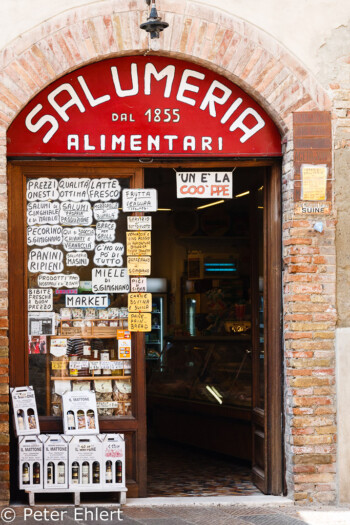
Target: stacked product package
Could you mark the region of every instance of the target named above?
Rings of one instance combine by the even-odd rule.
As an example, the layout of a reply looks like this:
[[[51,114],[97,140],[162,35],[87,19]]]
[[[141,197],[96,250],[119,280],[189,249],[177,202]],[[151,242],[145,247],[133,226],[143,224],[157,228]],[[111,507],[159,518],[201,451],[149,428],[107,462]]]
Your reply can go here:
[[[54,492],[67,491],[126,491],[125,480],[125,443],[123,434],[100,434],[95,392],[91,391],[72,392],[68,391],[62,395],[62,409],[64,434],[40,434],[39,422],[34,390],[26,386],[11,389],[14,423],[15,431],[19,441],[19,488],[30,492],[39,492],[42,488]]]

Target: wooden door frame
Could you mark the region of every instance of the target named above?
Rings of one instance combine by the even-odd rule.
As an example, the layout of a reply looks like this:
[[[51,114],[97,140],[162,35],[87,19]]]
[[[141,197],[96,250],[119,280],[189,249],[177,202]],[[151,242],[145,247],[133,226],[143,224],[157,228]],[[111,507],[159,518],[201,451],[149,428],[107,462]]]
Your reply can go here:
[[[281,334],[282,304],[282,264],[281,233],[282,227],[281,204],[281,159],[214,160],[206,159],[153,160],[146,162],[119,160],[59,159],[53,161],[34,159],[9,161],[9,180],[24,173],[28,175],[38,172],[38,168],[51,170],[64,176],[71,167],[75,168],[104,170],[110,174],[117,169],[129,170],[138,169],[140,173],[136,187],[142,183],[143,172],[142,168],[203,168],[266,167],[270,172],[267,178],[265,215],[268,238],[266,259],[269,263],[266,272],[266,288],[268,292],[266,328],[269,357],[265,360],[267,384],[266,393],[265,428],[267,432],[267,461],[268,493],[276,495],[283,492],[284,451],[282,430],[283,410],[283,386],[282,367],[283,351]],[[119,431],[135,431],[139,424],[139,429],[136,447],[139,452],[139,460],[135,466],[139,484],[138,497],[145,497],[147,488],[146,461],[146,406],[145,361],[137,358],[135,373],[141,380],[137,393],[137,410],[138,420],[120,420]],[[16,265],[9,266],[9,334],[10,356],[10,384],[17,384],[26,372],[15,366],[13,349],[18,341],[19,333],[23,334],[23,328],[18,330],[19,315],[25,300],[22,292],[22,303],[17,301],[17,306],[13,298],[19,281],[24,279],[16,269]],[[12,206],[13,198],[13,189],[9,183],[9,262],[18,260],[18,246],[11,232],[15,230],[23,234],[24,223],[23,218],[18,216]],[[143,334],[137,334],[137,344],[143,345]],[[26,348],[22,349],[22,357],[26,363],[25,356]],[[45,423],[43,419],[41,431],[45,432]],[[57,432],[62,427],[57,423]]]

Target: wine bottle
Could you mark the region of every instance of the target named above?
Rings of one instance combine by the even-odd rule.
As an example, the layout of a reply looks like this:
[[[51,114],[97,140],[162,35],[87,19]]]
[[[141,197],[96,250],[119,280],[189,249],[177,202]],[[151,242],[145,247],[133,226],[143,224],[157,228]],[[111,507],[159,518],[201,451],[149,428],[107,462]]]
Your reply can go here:
[[[39,463],[35,462],[33,466],[33,483],[36,484],[40,484],[40,467]]]
[[[94,462],[93,465],[93,483],[96,484],[100,483],[100,467],[99,462]]]
[[[73,462],[72,465],[72,483],[74,484],[78,484],[79,482],[79,466],[78,462]]]
[[[30,469],[29,462],[28,464],[27,462],[23,464],[22,471],[22,482],[24,485],[29,484],[30,484]]]
[[[119,460],[117,460],[116,463],[115,468],[116,466],[116,483],[122,483],[122,462]]]
[[[59,462],[57,468],[57,483],[60,484],[64,484],[65,482],[65,465],[63,462]]]
[[[112,463],[110,460],[106,462],[106,471],[105,482],[108,483],[112,483]]]
[[[82,467],[82,483],[84,484],[88,484],[89,482],[89,463],[87,462],[83,462]]]
[[[20,410],[17,411],[17,415],[18,429],[20,431],[24,431],[25,429],[24,415],[24,411],[20,409]]]
[[[31,429],[36,429],[37,427],[36,420],[34,412],[34,410],[30,408],[27,412],[28,424],[28,428]]]
[[[74,430],[76,429],[75,422],[74,412],[71,410],[70,409],[67,413],[67,426],[68,430]]]
[[[95,414],[93,410],[91,409],[90,408],[87,412],[87,428],[90,429],[94,429],[96,428],[95,419]]]
[[[54,482],[54,464],[51,462],[49,462],[47,466],[47,483],[49,484],[53,484]]]

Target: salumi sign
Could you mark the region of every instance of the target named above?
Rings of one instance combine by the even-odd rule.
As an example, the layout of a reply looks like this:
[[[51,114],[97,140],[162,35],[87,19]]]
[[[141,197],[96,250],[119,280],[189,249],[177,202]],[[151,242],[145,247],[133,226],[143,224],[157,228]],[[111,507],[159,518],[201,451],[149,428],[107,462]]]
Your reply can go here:
[[[190,63],[164,57],[153,57],[134,56],[106,60],[89,65],[59,79],[39,93],[21,112],[10,127],[8,133],[8,156],[55,156],[172,157],[215,156],[228,157],[281,156],[281,142],[279,133],[273,121],[258,104],[236,85],[211,71]]]

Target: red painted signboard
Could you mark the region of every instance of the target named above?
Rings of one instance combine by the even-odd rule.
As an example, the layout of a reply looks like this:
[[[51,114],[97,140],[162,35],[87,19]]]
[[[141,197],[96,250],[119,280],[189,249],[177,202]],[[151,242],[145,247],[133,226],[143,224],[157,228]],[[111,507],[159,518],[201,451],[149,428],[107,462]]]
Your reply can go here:
[[[8,156],[109,157],[234,157],[281,156],[281,139],[277,128],[265,111],[250,97],[233,83],[211,71],[188,62],[156,56],[132,56],[105,60],[89,65],[64,76],[43,90],[21,111],[8,130]]]

